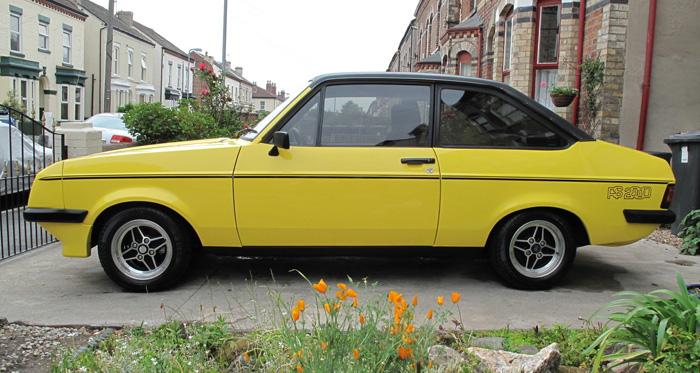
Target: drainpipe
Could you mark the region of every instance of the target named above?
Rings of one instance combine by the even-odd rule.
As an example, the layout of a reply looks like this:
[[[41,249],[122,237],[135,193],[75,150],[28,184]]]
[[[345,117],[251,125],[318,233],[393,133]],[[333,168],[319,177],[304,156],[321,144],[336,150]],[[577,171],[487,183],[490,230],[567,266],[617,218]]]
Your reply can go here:
[[[575,88],[579,91],[579,95],[575,97],[573,105],[572,122],[577,127],[580,105],[581,71],[580,65],[582,64],[583,60],[584,34],[585,32],[586,0],[580,0],[578,42],[577,54]]]
[[[647,45],[645,61],[645,66],[643,86],[642,99],[640,113],[640,118],[638,130],[637,145],[636,150],[642,150],[644,146],[644,140],[645,136],[650,90],[650,86],[652,65],[654,44],[655,24],[656,16],[657,0],[650,0],[647,40]]]
[[[482,39],[482,27],[479,27],[478,32],[478,40],[479,44],[478,49],[478,61],[479,61],[477,66],[478,68],[478,77],[482,79],[482,64],[483,60]]]

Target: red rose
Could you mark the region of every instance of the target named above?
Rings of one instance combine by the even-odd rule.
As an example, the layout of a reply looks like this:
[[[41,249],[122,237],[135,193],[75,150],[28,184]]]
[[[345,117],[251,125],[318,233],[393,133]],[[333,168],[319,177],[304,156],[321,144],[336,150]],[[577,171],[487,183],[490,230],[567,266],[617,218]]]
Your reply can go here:
[[[199,65],[199,69],[200,71],[204,71],[206,69],[206,65],[202,63],[202,64]]]

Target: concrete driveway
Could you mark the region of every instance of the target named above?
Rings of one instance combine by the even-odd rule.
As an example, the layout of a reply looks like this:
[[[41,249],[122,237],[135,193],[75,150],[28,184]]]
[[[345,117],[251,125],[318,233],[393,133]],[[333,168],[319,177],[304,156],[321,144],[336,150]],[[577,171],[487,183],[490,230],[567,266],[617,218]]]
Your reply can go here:
[[[522,291],[508,288],[499,281],[486,259],[478,255],[455,256],[437,259],[389,258],[274,258],[258,259],[225,257],[208,254],[196,261],[182,282],[176,288],[158,293],[144,294],[125,292],[109,280],[100,267],[96,254],[86,260],[62,257],[60,244],[55,244],[0,262],[0,318],[43,325],[85,324],[90,325],[157,324],[172,318],[182,320],[213,320],[219,315],[226,316],[241,328],[250,327],[247,316],[258,312],[261,320],[265,317],[265,308],[272,307],[267,290],[277,291],[286,302],[304,299],[311,304],[315,292],[299,274],[290,270],[297,269],[314,282],[323,277],[335,293],[337,282],[347,282],[348,274],[357,282],[366,277],[368,284],[377,283],[368,290],[358,289],[360,302],[367,301],[369,292],[386,293],[391,290],[399,291],[409,300],[417,293],[419,300],[417,315],[425,314],[429,308],[436,308],[436,296],[445,296],[448,301],[451,292],[461,292],[460,310],[465,327],[469,329],[491,329],[509,326],[515,329],[549,326],[559,323],[577,327],[585,326],[583,321],[604,304],[614,299],[613,294],[626,290],[644,293],[663,288],[677,291],[676,272],[680,272],[687,282],[700,283],[700,257],[681,256],[675,247],[645,240],[619,248],[593,246],[579,249],[574,267],[559,287],[545,291]]]

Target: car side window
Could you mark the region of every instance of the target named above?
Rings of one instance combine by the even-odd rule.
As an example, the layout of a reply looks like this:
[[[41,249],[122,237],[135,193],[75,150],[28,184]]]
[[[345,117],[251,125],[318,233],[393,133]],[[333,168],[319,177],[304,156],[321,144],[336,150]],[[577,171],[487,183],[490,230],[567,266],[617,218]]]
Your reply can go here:
[[[460,146],[526,148],[559,148],[567,145],[567,140],[559,134],[554,132],[532,117],[499,97],[485,92],[456,89],[442,89],[440,93],[440,117],[438,142],[439,146]]]
[[[288,132],[290,140],[290,145],[295,146],[316,146],[319,111],[320,93],[318,93],[310,100],[284,124],[280,131]]]
[[[321,130],[321,146],[384,146],[411,147],[426,146],[428,134],[430,113],[430,86],[373,84],[330,85],[325,89],[324,106]]]

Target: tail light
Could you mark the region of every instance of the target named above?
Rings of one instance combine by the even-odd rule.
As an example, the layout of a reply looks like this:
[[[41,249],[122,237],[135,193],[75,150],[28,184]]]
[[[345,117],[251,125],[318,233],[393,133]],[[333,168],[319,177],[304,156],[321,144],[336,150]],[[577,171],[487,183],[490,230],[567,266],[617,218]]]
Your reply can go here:
[[[666,189],[663,198],[660,208],[667,209],[670,207],[673,197],[675,189],[675,185],[673,184],[669,184]]]
[[[115,135],[113,135],[110,140],[111,145],[112,144],[125,143],[129,143],[133,142],[132,138],[131,138],[127,136]]]

